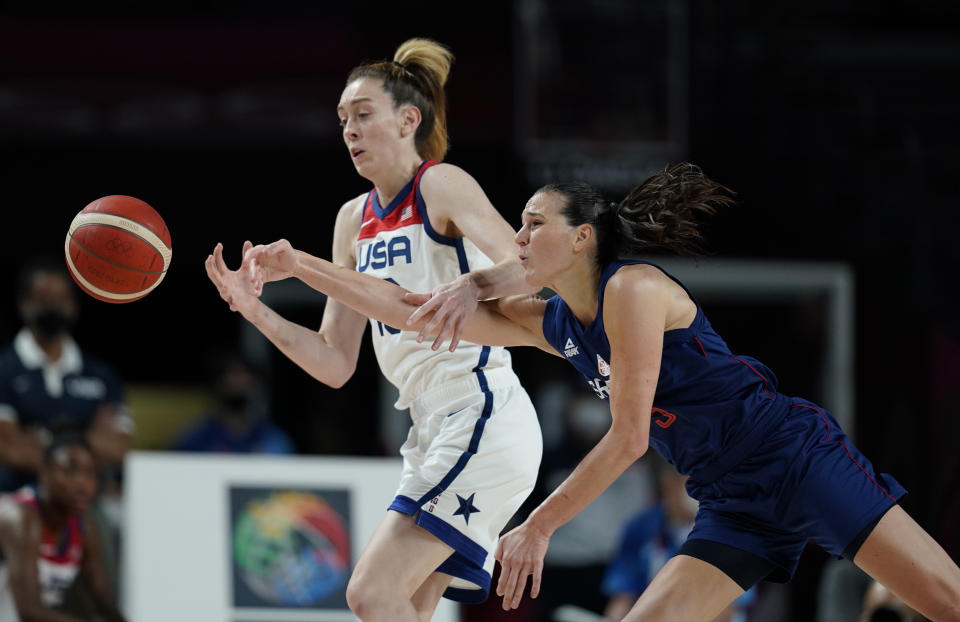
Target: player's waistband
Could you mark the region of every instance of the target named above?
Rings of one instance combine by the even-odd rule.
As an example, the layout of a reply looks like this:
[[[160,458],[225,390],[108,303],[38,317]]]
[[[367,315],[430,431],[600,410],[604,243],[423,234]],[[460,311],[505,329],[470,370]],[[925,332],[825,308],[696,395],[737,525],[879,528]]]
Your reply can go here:
[[[411,417],[415,421],[424,416],[434,412],[465,397],[479,393],[509,386],[519,386],[519,381],[512,367],[498,367],[496,368],[479,370],[456,379],[450,380],[421,394],[411,403],[410,410]]]

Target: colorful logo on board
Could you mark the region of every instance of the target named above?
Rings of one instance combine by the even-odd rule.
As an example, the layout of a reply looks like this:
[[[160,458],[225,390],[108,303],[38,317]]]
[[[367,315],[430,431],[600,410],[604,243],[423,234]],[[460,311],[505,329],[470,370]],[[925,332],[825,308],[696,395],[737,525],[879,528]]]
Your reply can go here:
[[[299,608],[346,607],[345,591],[351,568],[349,517],[349,493],[345,491],[319,491],[231,488],[232,522],[231,539],[234,573],[234,605],[241,607],[288,607]]]

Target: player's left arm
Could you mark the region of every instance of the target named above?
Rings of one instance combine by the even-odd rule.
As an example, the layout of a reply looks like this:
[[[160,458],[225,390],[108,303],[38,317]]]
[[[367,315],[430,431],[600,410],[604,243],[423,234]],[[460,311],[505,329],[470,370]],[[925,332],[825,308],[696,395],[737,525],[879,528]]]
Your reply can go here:
[[[450,336],[450,351],[454,350],[460,341],[465,318],[476,310],[477,301],[517,294],[534,294],[538,289],[527,284],[518,257],[514,230],[492,204],[476,180],[464,170],[452,164],[438,164],[424,172],[420,184],[420,190],[428,207],[428,216],[433,226],[450,237],[466,237],[496,263],[492,266],[472,271],[447,284],[435,288],[429,300],[411,315],[407,325],[411,326],[435,310],[433,316],[420,332],[420,340],[428,334],[437,334],[432,348],[436,349]]]
[[[607,282],[603,317],[611,352],[609,389],[612,422],[609,430],[553,493],[533,511],[524,523],[500,539],[495,556],[501,561],[502,569],[497,594],[503,596],[504,609],[516,608],[519,604],[527,576],[533,575],[531,597],[536,597],[539,589],[544,557],[549,539],[557,528],[570,520],[596,498],[634,462],[644,454],[648,448],[651,411],[658,377],[669,298],[666,289],[655,273],[623,268]]]
[[[80,578],[86,583],[90,594],[102,618],[107,622],[124,622],[125,618],[117,607],[113,598],[111,586],[103,567],[102,550],[98,530],[88,517],[85,521],[84,540],[84,547]]]

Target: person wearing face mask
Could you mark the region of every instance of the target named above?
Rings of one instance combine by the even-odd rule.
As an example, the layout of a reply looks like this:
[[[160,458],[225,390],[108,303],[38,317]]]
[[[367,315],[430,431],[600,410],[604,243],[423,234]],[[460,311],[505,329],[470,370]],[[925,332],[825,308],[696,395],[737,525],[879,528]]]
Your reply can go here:
[[[293,443],[284,431],[270,422],[267,416],[261,384],[258,376],[249,362],[238,353],[229,352],[218,355],[213,365],[212,384],[214,404],[209,412],[185,431],[172,448],[178,451],[274,454],[279,455],[295,453]]]
[[[83,351],[71,336],[79,311],[76,289],[62,262],[51,257],[37,257],[25,262],[17,280],[16,299],[19,315],[24,325],[14,338],[13,343],[0,352],[0,490],[13,490],[34,481],[42,461],[43,447],[55,433],[72,432],[82,434],[93,449],[101,472],[119,467],[129,447],[133,426],[125,401],[122,383],[111,366]]]

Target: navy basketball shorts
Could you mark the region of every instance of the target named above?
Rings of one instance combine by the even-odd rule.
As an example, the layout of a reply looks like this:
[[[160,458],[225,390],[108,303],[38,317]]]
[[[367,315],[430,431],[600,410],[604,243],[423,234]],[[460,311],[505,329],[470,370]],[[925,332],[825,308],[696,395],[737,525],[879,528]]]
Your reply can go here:
[[[892,476],[875,472],[872,464],[851,442],[832,415],[823,408],[801,399],[791,398],[791,407],[778,429],[747,459],[712,483],[701,485],[691,479],[687,484],[688,493],[701,503],[694,526],[681,552],[714,564],[745,588],[759,580],[785,582],[793,575],[806,542],[810,539],[834,557],[853,556],[874,525],[907,492]]]

